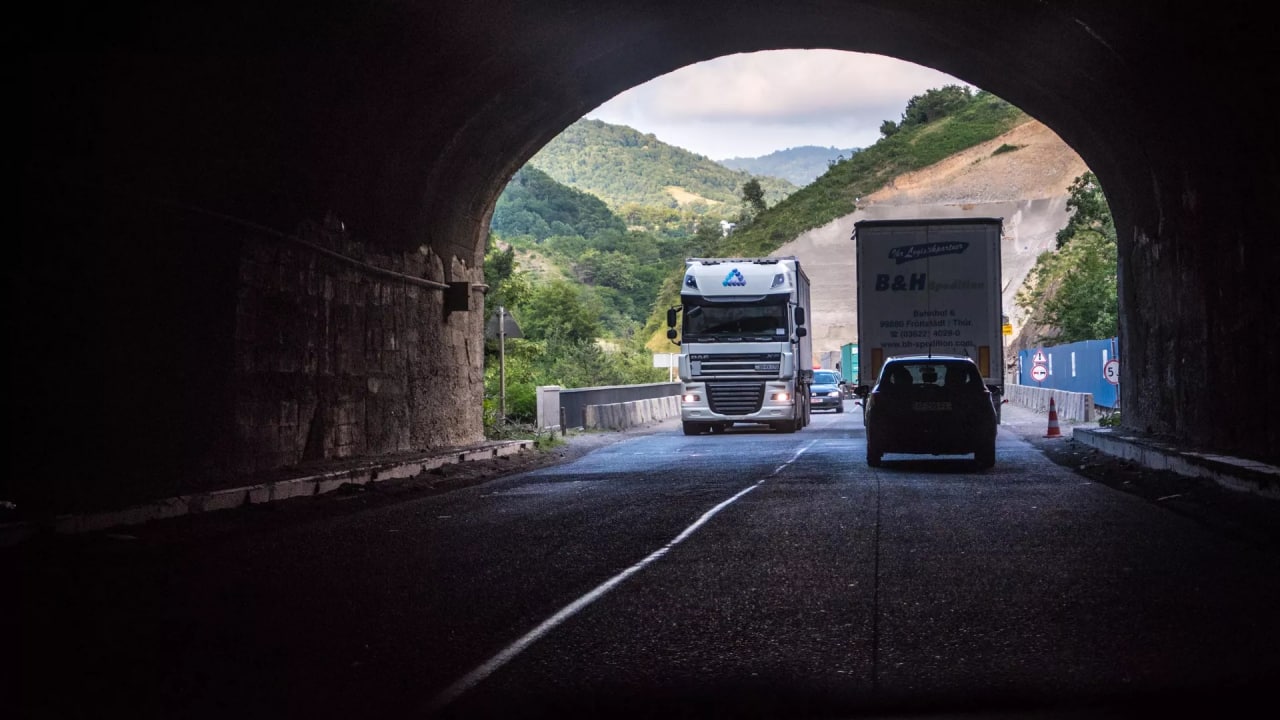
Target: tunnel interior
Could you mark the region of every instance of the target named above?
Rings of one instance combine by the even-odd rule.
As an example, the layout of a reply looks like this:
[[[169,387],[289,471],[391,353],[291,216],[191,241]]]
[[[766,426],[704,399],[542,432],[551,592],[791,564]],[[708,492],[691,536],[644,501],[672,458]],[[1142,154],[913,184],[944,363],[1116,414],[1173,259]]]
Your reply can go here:
[[[494,203],[511,175],[558,132],[617,93],[684,65],[729,54],[774,49],[826,48],[886,55],[937,69],[1006,99],[1048,125],[1080,154],[1104,185],[1119,233],[1123,426],[1212,450],[1275,462],[1280,425],[1259,401],[1278,398],[1276,374],[1256,372],[1280,359],[1274,327],[1276,138],[1244,105],[1275,90],[1274,28],[1238,14],[1071,3],[808,2],[745,6],[725,1],[629,3],[469,3],[224,4],[200,9],[150,3],[41,10],[23,44],[24,179],[18,195],[26,232],[11,273],[10,335],[21,340],[11,387],[21,422],[19,470],[8,495],[37,503],[125,495],[133,476],[141,493],[170,482],[178,491],[203,474],[256,472],[310,461],[459,445],[481,440],[482,308],[445,312],[442,291],[357,270],[334,255],[434,283],[482,283],[483,243]]]

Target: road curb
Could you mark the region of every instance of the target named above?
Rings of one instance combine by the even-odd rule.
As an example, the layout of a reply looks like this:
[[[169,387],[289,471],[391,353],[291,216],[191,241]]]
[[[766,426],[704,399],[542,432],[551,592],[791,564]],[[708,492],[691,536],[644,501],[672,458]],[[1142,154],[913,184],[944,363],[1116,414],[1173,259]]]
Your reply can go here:
[[[302,497],[321,495],[349,485],[359,486],[389,480],[410,478],[445,465],[492,459],[534,449],[534,440],[514,440],[488,443],[481,446],[392,461],[374,461],[339,470],[324,471],[257,484],[164,498],[116,510],[76,514],[61,514],[51,518],[0,524],[0,547],[12,546],[40,533],[75,534],[140,524],[198,513],[211,512]]]
[[[1109,428],[1078,428],[1073,431],[1073,438],[1104,453],[1136,462],[1151,469],[1171,471],[1185,476],[1206,478],[1229,490],[1249,493],[1274,500],[1280,500],[1280,468],[1256,461],[1180,448],[1171,444]]]

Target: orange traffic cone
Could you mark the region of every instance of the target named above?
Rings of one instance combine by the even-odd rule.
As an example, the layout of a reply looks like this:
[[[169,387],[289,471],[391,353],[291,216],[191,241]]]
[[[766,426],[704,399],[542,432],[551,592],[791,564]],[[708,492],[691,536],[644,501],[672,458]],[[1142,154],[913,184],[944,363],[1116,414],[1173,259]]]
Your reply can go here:
[[[1061,437],[1058,418],[1054,399],[1051,395],[1049,409],[1048,430],[1044,437],[1049,438]]]

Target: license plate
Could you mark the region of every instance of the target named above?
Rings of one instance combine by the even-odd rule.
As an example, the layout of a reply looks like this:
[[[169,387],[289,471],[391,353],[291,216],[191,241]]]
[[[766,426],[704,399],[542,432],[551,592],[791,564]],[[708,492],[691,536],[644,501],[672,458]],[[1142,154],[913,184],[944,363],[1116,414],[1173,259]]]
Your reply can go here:
[[[913,402],[912,407],[913,411],[922,412],[939,412],[952,410],[952,403],[948,401],[934,401],[932,402]]]

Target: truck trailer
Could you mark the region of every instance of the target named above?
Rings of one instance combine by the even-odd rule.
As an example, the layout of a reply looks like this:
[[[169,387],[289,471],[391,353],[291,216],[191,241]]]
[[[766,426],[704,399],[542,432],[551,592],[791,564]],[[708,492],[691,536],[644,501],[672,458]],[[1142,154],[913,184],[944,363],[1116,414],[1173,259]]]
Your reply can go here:
[[[810,311],[810,285],[797,257],[750,258],[688,258],[681,287],[681,305],[667,310],[668,337],[682,348],[677,364],[683,385],[681,412],[683,432],[687,435],[722,432],[736,424],[764,424],[782,432],[794,432],[810,424],[809,388],[813,375],[811,342],[805,323]]]
[[[1002,288],[1000,243],[1003,230],[1002,218],[974,218],[866,220],[855,223],[859,394],[864,395],[876,382],[888,357],[937,354],[966,356],[975,361],[999,414],[1004,385]]]
[[[847,343],[842,346],[840,351],[841,355],[840,365],[841,375],[849,394],[860,384],[858,377],[859,368],[858,364],[859,356],[858,343]]]

